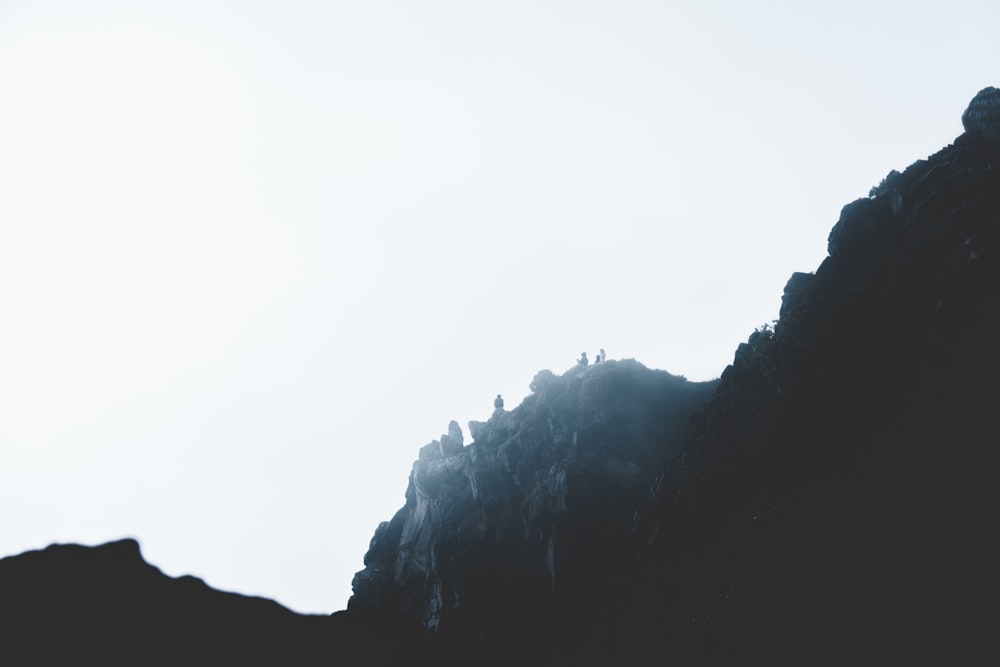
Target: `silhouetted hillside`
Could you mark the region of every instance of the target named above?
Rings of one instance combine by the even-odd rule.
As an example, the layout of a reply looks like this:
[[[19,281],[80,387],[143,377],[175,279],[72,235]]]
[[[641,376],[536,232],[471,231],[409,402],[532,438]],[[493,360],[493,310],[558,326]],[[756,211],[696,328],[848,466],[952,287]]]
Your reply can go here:
[[[345,615],[311,616],[299,615],[269,600],[216,591],[195,577],[170,578],[143,560],[138,543],[129,539],[94,547],[58,545],[0,560],[0,664],[20,667],[68,665],[156,666],[177,665],[286,665],[375,664],[376,651],[373,636]]]
[[[347,610],[330,617],[299,616],[270,601],[220,593],[191,578],[170,579],[142,561],[136,542],[127,541],[96,548],[61,546],[0,560],[0,616],[2,664],[93,664],[610,665],[989,665],[1000,660],[993,636],[1000,625],[1000,533],[995,516],[1000,505],[999,361],[993,351],[1000,339],[1000,89],[981,90],[963,115],[965,131],[952,145],[885,178],[868,196],[846,205],[829,237],[828,256],[814,273],[793,275],[785,288],[779,320],[749,335],[717,382],[693,383],[628,359],[537,374],[522,405],[469,424],[472,441],[467,446],[457,425],[418,452],[401,510],[377,527]]]
[[[1000,534],[992,524],[1000,495],[994,482],[1000,432],[993,413],[1000,370],[992,348],[1000,337],[1000,91],[986,88],[963,115],[967,131],[951,146],[888,177],[868,195],[846,206],[829,237],[829,256],[813,274],[794,274],[786,287],[779,320],[742,343],[710,398],[688,418],[699,392],[680,385],[659,404],[643,403],[642,375],[622,376],[616,388],[592,402],[533,396],[507,419],[525,426],[541,404],[578,428],[539,428],[528,442],[514,438],[517,453],[530,452],[527,472],[482,459],[485,442],[460,453],[489,470],[508,470],[513,481],[497,484],[499,512],[481,511],[459,480],[420,495],[421,461],[416,465],[406,508],[376,533],[350,609],[389,615],[420,635],[431,663],[680,665],[965,664],[993,654],[991,628],[1000,618],[991,602],[999,593]],[[639,504],[627,479],[606,472],[621,450],[644,453],[635,464],[637,486],[645,483],[650,463],[665,460],[648,495]],[[577,470],[566,488],[583,490],[573,503],[562,500],[552,471]],[[495,417],[490,441],[504,447],[516,430]],[[614,370],[609,367],[580,369],[560,383],[587,382],[588,374]],[[559,449],[570,433],[597,448]],[[458,532],[470,515],[480,518],[481,531]],[[605,413],[623,435],[633,423],[632,440],[599,423]]]
[[[1000,595],[1000,532],[997,527],[1000,426],[996,418],[1000,365],[994,352],[1000,326],[1000,89],[982,90],[964,116],[967,131],[953,145],[888,177],[865,198],[846,205],[829,238],[829,256],[813,274],[794,274],[786,288],[775,329],[756,333],[738,350],[717,391],[697,419],[699,426],[679,457],[665,468],[637,521],[642,566],[623,614],[628,619],[612,653],[624,664],[826,665],[861,664],[991,664],[998,659],[991,629],[1000,619],[994,600]]]

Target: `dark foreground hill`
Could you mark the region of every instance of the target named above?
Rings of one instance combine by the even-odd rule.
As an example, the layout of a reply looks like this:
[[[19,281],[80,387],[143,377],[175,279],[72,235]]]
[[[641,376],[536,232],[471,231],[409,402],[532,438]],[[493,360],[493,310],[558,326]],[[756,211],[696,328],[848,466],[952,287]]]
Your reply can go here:
[[[195,577],[170,578],[143,560],[137,541],[127,539],[95,547],[56,545],[0,560],[0,664],[20,667],[34,665],[256,665],[330,665],[332,656],[346,664],[374,664],[379,655],[373,636],[344,615],[301,616],[269,600],[216,591]]]
[[[269,601],[221,593],[192,578],[169,579],[142,561],[134,541],[89,548],[62,546],[0,560],[0,664],[563,665],[989,665],[1000,661],[995,635],[1000,623],[1000,419],[1000,363],[994,350],[1000,338],[1000,90],[984,89],[962,117],[966,132],[935,155],[891,174],[866,197],[845,206],[829,238],[829,256],[814,273],[793,275],[785,289],[779,321],[752,334],[716,382],[696,384],[627,359],[537,375],[523,404],[469,425],[473,441],[466,446],[457,425],[420,451],[400,511],[376,530],[347,611],[328,617],[299,616]]]

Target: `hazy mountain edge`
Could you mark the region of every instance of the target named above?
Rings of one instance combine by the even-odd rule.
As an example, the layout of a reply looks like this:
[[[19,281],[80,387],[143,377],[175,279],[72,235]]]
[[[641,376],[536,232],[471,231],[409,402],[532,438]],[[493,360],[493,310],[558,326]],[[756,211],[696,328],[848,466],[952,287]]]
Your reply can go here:
[[[365,559],[365,569],[356,575],[348,610],[364,618],[397,626],[414,637],[415,645],[463,645],[473,640],[491,645],[513,635],[524,638],[539,633],[550,635],[555,625],[569,633],[579,615],[588,613],[610,592],[608,572],[626,573],[633,557],[627,532],[634,512],[664,461],[670,458],[691,431],[691,417],[715,389],[719,381],[691,382],[662,370],[651,370],[632,358],[577,366],[559,375],[543,369],[530,382],[531,394],[512,410],[497,409],[488,421],[468,424],[474,441],[466,446],[455,423],[443,437],[422,448],[411,474],[403,506],[391,520],[379,525]]]

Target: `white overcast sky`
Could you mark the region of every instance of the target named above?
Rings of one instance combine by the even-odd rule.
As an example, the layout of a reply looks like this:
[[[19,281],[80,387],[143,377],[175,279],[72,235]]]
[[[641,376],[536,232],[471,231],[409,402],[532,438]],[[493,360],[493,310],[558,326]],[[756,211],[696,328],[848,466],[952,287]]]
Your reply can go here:
[[[896,170],[945,146],[961,133],[960,114],[978,89],[1000,83],[1000,4],[994,0],[797,2],[481,1],[0,1],[0,556],[59,542],[97,543],[130,535],[140,540],[145,557],[170,575],[195,574],[217,588],[273,598],[299,612],[342,610],[374,528],[403,505],[408,473],[420,447],[445,432],[450,421],[487,420],[498,392],[516,407],[537,370],[565,371],[583,351],[630,359],[698,381],[717,377],[753,328],[776,318],[783,286],[792,272],[816,269],[841,207]]]

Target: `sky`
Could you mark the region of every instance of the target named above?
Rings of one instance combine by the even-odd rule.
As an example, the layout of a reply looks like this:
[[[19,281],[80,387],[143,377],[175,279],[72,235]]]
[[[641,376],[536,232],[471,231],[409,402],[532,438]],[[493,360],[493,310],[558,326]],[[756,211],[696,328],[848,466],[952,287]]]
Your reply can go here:
[[[938,151],[961,133],[961,112],[980,88],[1000,84],[1000,5],[992,0],[842,2],[373,0],[333,2],[0,0],[0,556],[67,542],[92,544],[134,536],[148,561],[172,576],[194,574],[218,589],[271,598],[300,613],[330,613],[344,608],[374,529],[403,506],[408,474],[421,446],[447,432],[448,423],[488,419],[497,392],[514,409],[539,369],[561,373],[598,349],[698,381],[718,377],[754,328],[777,318],[783,286],[793,272],[816,269],[842,205],[867,194],[886,174]]]

